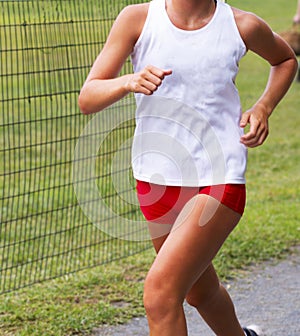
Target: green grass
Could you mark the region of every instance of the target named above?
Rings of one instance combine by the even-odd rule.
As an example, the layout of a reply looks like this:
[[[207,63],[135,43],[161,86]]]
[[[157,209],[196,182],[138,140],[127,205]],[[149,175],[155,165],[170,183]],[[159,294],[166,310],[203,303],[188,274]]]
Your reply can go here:
[[[96,1],[81,2],[73,1],[0,1],[0,102],[1,106],[0,123],[0,205],[1,209],[0,244],[0,262],[1,268],[0,293],[58,276],[93,265],[119,258],[145,248],[145,244],[119,243],[99,230],[86,217],[79,206],[74,190],[72,175],[72,163],[75,146],[83,129],[90,118],[81,114],[77,105],[77,97],[91,64],[102,47],[112,21],[118,11],[125,4],[120,2]],[[134,126],[131,122],[131,126],[121,128],[114,132],[114,137],[108,137],[98,154],[97,165],[97,176],[100,185],[103,178],[109,171],[109,163],[118,145],[132,135]],[[107,197],[107,202],[113,202],[115,211],[121,214],[128,211],[123,202],[117,202],[110,179],[104,179],[103,196]],[[135,110],[127,109],[133,119]],[[110,129],[105,129],[106,125],[99,125],[109,133]],[[103,147],[108,153],[103,156]],[[99,220],[106,222],[102,215]]]
[[[134,314],[143,314],[140,299],[142,295],[142,281],[148,262],[142,254],[138,262],[136,257],[131,257],[122,265],[114,263],[70,276],[60,280],[52,281],[6,296],[1,302],[0,335],[74,335],[85,334],[93,327],[103,323],[111,322],[118,323],[124,322]]]
[[[247,173],[247,207],[241,222],[226,242],[215,260],[215,265],[222,280],[241,275],[248,265],[255,265],[271,258],[279,259],[287,256],[291,247],[300,243],[300,163],[299,128],[300,84],[295,82],[287,95],[270,118],[270,135],[264,145],[258,148],[249,150],[249,161]],[[142,303],[143,280],[155,255],[152,249],[134,256],[53,280],[1,296],[0,305],[0,335],[56,335],[89,335],[93,327],[106,323],[122,323],[132,317],[144,314]],[[66,236],[59,236],[59,243],[49,234],[47,245],[57,248],[64,246],[75,248],[80,242],[80,235],[92,235],[90,244],[98,233],[94,230],[90,231],[79,231],[73,236],[71,224],[76,218],[79,222],[85,219],[79,214],[71,214],[67,209],[56,216],[44,216],[37,229],[34,219],[25,230],[16,224],[6,235],[12,239],[15,233],[20,239],[46,231],[50,233],[63,226],[71,232]],[[237,84],[241,95],[243,108],[247,110],[261,93],[267,80],[268,66],[256,56],[249,53],[241,63],[241,69]],[[289,28],[295,7],[293,3],[287,5],[286,0],[277,0],[270,3],[257,0],[237,1],[229,1],[234,6],[253,11],[267,20],[276,32]],[[102,247],[102,253],[94,254],[96,250],[84,247],[73,256],[67,254],[55,259],[49,268],[57,268],[58,273],[63,270],[66,259],[74,267],[80,263],[86,265],[87,260],[100,258],[103,253],[110,257],[118,257],[120,252],[129,254],[134,252],[133,248],[121,242],[112,242]],[[68,118],[64,125],[53,123],[51,130],[54,139],[58,136],[70,137],[77,134],[84,122],[81,116]],[[43,145],[48,148],[48,153],[38,147],[34,149],[27,148],[21,155],[39,158],[45,163],[49,162],[52,152],[52,162],[64,162],[68,158],[69,152],[58,153],[55,147]],[[22,213],[27,207],[32,207],[32,211],[43,210],[45,198],[38,192],[33,199],[26,195],[14,212],[14,216]],[[35,184],[29,184],[30,175],[20,175],[20,182],[4,179],[0,181],[7,189],[7,181],[16,193],[30,187],[34,192]],[[41,252],[29,246],[24,252],[15,246],[15,254],[12,261],[15,265],[26,257],[33,258]],[[8,135],[11,143],[17,142],[14,133],[29,139],[30,129],[14,126]],[[38,110],[39,106],[49,108],[47,116],[56,115],[59,110],[48,101],[34,106]],[[20,118],[30,119],[30,111],[27,106],[9,103],[6,107],[10,108],[14,106],[26,109],[20,114]],[[64,106],[65,110],[59,112],[63,115],[70,114],[76,115],[76,110],[70,110],[72,105],[68,101],[65,105],[58,101],[58,106]],[[60,206],[62,189],[57,188],[52,196],[55,205]],[[52,183],[60,185],[68,173],[61,169],[62,175],[54,176]],[[42,124],[34,138],[38,141],[42,141],[46,126]],[[3,161],[7,170],[18,168],[16,160],[11,162]],[[64,190],[64,201],[71,203],[75,200],[68,190]],[[11,216],[10,209],[11,205],[8,200],[1,216]],[[50,170],[41,172],[41,183],[49,183],[42,177],[54,173]],[[53,84],[52,88],[59,89],[58,85],[69,85],[63,82]],[[16,120],[18,116],[11,114],[9,121]],[[9,89],[14,93],[15,81]],[[28,268],[27,272],[30,279],[32,269]],[[102,186],[111,192],[111,186]],[[54,222],[51,227],[47,226],[48,221]],[[39,117],[39,112],[35,112],[34,117]],[[44,264],[38,264],[41,270]]]

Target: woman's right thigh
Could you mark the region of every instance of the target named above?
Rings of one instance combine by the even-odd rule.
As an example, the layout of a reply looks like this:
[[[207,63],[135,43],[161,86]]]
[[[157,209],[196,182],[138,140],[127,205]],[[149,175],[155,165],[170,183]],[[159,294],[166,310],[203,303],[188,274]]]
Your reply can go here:
[[[163,290],[168,291],[183,299],[189,291],[210,265],[214,257],[231,231],[239,221],[240,215],[217,201],[216,199],[206,195],[197,195],[187,203],[173,227],[170,233],[154,239],[154,245],[158,253],[146,279],[146,284],[155,287],[159,290]]]

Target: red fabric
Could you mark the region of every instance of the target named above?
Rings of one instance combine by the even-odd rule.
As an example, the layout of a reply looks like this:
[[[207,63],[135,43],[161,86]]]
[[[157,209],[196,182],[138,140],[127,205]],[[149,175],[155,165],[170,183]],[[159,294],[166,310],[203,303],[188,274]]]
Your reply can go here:
[[[227,184],[202,187],[190,187],[168,186],[159,185],[137,180],[137,194],[141,210],[147,220],[164,224],[170,224],[174,223],[177,217],[184,206],[192,197],[198,194],[205,194],[215,198],[221,203],[242,215],[244,211],[246,199],[246,189],[244,184]]]

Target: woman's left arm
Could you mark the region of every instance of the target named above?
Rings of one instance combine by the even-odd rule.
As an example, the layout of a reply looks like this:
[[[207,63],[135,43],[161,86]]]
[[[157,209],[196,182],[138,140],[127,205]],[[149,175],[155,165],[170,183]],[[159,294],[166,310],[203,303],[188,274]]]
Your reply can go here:
[[[250,123],[250,128],[248,132],[241,137],[241,142],[248,147],[255,147],[261,145],[268,135],[268,119],[271,114],[288,90],[293,81],[298,68],[298,63],[295,54],[288,44],[278,35],[272,31],[265,21],[253,14],[233,9],[238,28],[247,48],[257,54],[268,62],[271,66],[268,81],[263,94],[251,108],[243,114],[239,126],[244,127]]]

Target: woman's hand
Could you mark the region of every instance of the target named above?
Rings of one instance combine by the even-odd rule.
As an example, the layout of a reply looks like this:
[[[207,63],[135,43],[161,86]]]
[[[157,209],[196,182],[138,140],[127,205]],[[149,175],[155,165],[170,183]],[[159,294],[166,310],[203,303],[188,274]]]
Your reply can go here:
[[[146,95],[150,95],[157,90],[164,80],[165,76],[171,75],[172,70],[163,70],[151,65],[149,65],[139,72],[134,74],[128,75],[128,80],[126,84],[126,89],[127,87],[128,92],[141,93]]]
[[[241,143],[250,148],[256,147],[260,145],[264,142],[267,137],[269,132],[268,121],[269,116],[265,108],[261,105],[256,105],[249,110],[245,112],[242,116],[240,123],[240,127],[245,128],[250,123],[250,127],[249,131],[240,138]]]

